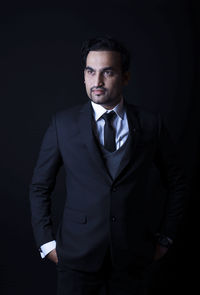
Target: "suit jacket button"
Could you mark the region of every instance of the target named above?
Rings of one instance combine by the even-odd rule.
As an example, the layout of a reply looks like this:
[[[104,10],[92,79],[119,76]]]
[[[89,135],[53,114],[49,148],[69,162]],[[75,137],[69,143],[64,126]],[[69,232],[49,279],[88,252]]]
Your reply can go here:
[[[117,191],[117,187],[113,187],[112,191],[115,192]]]
[[[114,216],[112,216],[112,221],[115,222],[116,221],[116,217]]]

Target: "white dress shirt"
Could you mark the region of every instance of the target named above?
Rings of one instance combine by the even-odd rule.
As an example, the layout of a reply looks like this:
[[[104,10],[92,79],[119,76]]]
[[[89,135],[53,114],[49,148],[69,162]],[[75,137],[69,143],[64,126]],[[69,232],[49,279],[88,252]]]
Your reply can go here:
[[[116,133],[115,134],[116,149],[118,149],[124,144],[127,139],[129,130],[126,112],[125,111],[123,102],[123,98],[122,98],[119,104],[115,106],[112,110],[108,110],[101,106],[101,105],[97,104],[92,101],[91,102],[94,112],[94,117],[96,124],[96,131],[97,137],[98,137],[101,144],[104,145],[104,131],[105,119],[101,118],[104,113],[114,111],[117,115],[114,119],[112,123]]]
[[[105,119],[101,118],[104,113],[114,111],[117,115],[113,120],[113,126],[115,130],[115,135],[116,149],[118,149],[124,144],[128,137],[129,130],[127,116],[124,106],[123,96],[121,100],[118,105],[115,106],[112,110],[108,110],[101,106],[102,105],[97,104],[92,101],[91,102],[94,113],[93,112],[95,123],[95,132],[101,144],[104,145],[104,131]],[[50,252],[54,249],[56,248],[56,241],[54,240],[49,242],[42,245],[40,249],[40,253],[42,258],[43,258]]]

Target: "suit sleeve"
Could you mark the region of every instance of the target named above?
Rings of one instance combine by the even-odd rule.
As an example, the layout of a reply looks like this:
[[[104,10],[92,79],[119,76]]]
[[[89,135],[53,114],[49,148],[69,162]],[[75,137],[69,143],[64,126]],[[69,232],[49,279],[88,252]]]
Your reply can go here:
[[[158,141],[156,157],[155,162],[160,171],[161,179],[164,185],[167,190],[167,196],[164,216],[161,224],[160,233],[173,239],[175,238],[178,228],[182,219],[185,207],[186,206],[189,194],[189,183],[185,168],[182,160],[181,162],[180,154],[177,147],[174,143],[159,113],[158,118]]]
[[[62,164],[62,159],[59,150],[57,138],[56,125],[56,120],[55,116],[53,116],[50,124],[44,136],[41,146],[38,159],[33,173],[32,181],[30,187],[30,196],[31,218],[34,235],[38,249],[41,245],[50,241],[55,240],[55,238],[52,232],[51,207],[51,194],[55,186],[56,181],[56,177],[59,169]]]

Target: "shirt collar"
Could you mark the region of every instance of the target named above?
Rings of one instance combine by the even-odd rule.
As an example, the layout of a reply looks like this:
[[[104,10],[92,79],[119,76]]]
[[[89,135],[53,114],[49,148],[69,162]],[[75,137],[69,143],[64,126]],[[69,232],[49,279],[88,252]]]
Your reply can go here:
[[[120,101],[112,110],[108,110],[104,108],[104,107],[99,104],[97,104],[92,101],[91,100],[91,105],[92,105],[94,112],[94,117],[96,122],[104,113],[108,112],[108,113],[113,110],[122,120],[124,116],[124,105],[123,96]]]

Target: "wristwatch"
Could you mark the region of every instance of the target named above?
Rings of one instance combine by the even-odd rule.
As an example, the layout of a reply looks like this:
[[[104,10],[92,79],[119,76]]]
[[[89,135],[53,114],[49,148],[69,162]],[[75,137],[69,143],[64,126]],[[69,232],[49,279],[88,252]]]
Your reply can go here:
[[[158,243],[162,246],[168,248],[173,244],[173,240],[166,236],[161,234],[156,234],[157,240]]]

